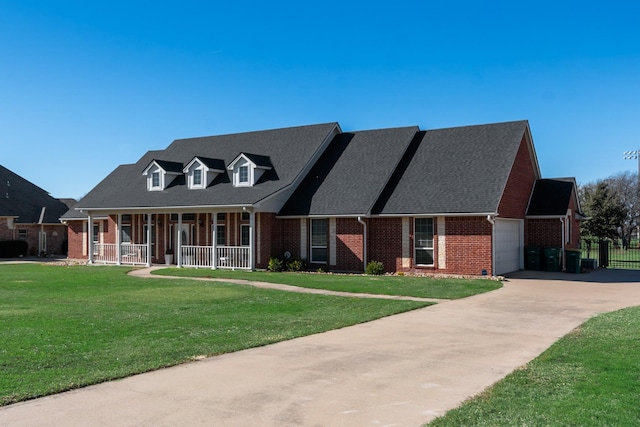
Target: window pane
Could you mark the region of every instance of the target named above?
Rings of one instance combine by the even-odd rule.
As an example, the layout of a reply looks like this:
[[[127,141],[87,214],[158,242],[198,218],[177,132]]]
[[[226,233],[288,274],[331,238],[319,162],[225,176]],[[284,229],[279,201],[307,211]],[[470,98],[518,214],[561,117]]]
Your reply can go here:
[[[433,250],[421,249],[416,249],[416,264],[421,265],[432,265],[434,264],[433,259]]]
[[[433,222],[432,218],[416,218],[415,223],[415,248],[433,248]]]
[[[223,225],[218,225],[216,229],[216,244],[222,246],[226,245],[225,244],[225,226]]]
[[[241,166],[239,169],[239,182],[244,183],[248,182],[249,181],[248,174],[248,166]]]
[[[122,225],[122,242],[125,243],[130,243],[131,241],[131,226],[129,225]]]
[[[248,226],[241,226],[241,245],[244,246],[248,246],[250,243],[250,238],[249,240],[250,232],[250,227]]]
[[[194,169],[193,181],[193,185],[196,186],[200,186],[202,183],[202,170],[198,169],[196,169],[195,171]]]
[[[321,246],[326,247],[327,241],[327,220],[323,219],[313,219],[311,223],[311,246]]]
[[[225,221],[226,217],[226,213],[217,213],[217,221]]]
[[[159,172],[153,172],[152,175],[152,187],[159,187],[160,185],[160,176]]]
[[[311,258],[312,262],[327,262],[327,249],[325,248],[312,248],[311,251]]]

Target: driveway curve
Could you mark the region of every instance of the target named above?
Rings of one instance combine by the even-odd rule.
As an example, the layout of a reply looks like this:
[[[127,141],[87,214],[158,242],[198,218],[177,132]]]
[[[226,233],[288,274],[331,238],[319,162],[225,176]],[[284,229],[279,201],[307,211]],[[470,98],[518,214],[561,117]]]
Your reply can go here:
[[[248,426],[419,426],[455,407],[537,356],[555,341],[594,315],[640,304],[640,273],[636,271],[602,270],[582,275],[535,272],[520,272],[507,279],[502,289],[460,300],[456,300],[350,327],[267,346],[224,355],[78,390],[0,408],[0,426]]]

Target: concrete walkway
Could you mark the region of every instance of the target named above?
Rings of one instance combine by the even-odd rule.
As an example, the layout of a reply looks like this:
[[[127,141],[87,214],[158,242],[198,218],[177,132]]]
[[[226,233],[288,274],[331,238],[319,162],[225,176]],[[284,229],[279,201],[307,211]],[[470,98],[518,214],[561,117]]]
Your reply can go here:
[[[522,272],[510,278],[501,290],[445,303],[363,324],[263,347],[225,355],[44,398],[0,408],[0,426],[380,426],[418,426],[444,413],[534,358],[558,339],[594,315],[640,304],[640,272],[603,270],[584,275]]]

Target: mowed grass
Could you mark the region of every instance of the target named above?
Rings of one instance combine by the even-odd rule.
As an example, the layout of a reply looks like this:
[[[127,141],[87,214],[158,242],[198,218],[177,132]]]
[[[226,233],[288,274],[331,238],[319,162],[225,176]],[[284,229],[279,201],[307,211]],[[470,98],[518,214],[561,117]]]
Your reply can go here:
[[[540,356],[522,369],[516,371],[483,393],[427,425],[432,427],[459,426],[640,426],[640,306],[598,316],[588,321],[582,326],[560,340]]]
[[[298,273],[286,272],[281,273],[258,271],[253,272],[224,270],[167,268],[154,271],[153,274],[186,277],[201,277],[235,279],[269,282],[318,289],[323,289],[335,291],[388,295],[396,295],[426,298],[447,299],[457,299],[494,290],[503,286],[500,281],[481,279],[466,279],[404,276],[373,276],[353,274]]]
[[[177,364],[205,355],[210,356],[268,344],[355,324],[429,305],[422,302],[349,298],[283,292],[229,284],[186,280],[143,279],[127,276],[128,268],[110,267],[31,265],[0,265],[0,406],[7,404]]]

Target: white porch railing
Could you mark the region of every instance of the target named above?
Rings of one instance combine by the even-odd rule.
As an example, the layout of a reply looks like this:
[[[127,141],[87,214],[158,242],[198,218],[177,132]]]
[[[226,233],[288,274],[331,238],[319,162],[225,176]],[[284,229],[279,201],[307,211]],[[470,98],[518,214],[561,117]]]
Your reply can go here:
[[[250,260],[250,248],[246,246],[217,246],[217,261],[216,259],[217,268],[234,269],[251,269]],[[194,246],[186,245],[182,247],[182,266],[200,268],[205,267],[212,268],[212,256],[213,246]]]
[[[112,264],[117,264],[117,244],[112,244],[94,243],[93,248],[93,259],[95,263]]]
[[[217,246],[218,268],[241,269],[251,269],[250,260],[250,247],[246,246]]]
[[[147,244],[121,244],[121,264],[146,265],[147,261]],[[94,263],[113,264],[117,264],[117,244],[94,243],[93,248],[93,259]]]
[[[147,244],[124,244],[120,246],[122,252],[121,263],[123,264],[146,265],[147,261],[147,251],[148,247]]]
[[[182,266],[187,267],[193,267],[197,268],[204,267],[212,267],[212,255],[213,247],[209,246],[200,246],[186,245],[182,247]]]

